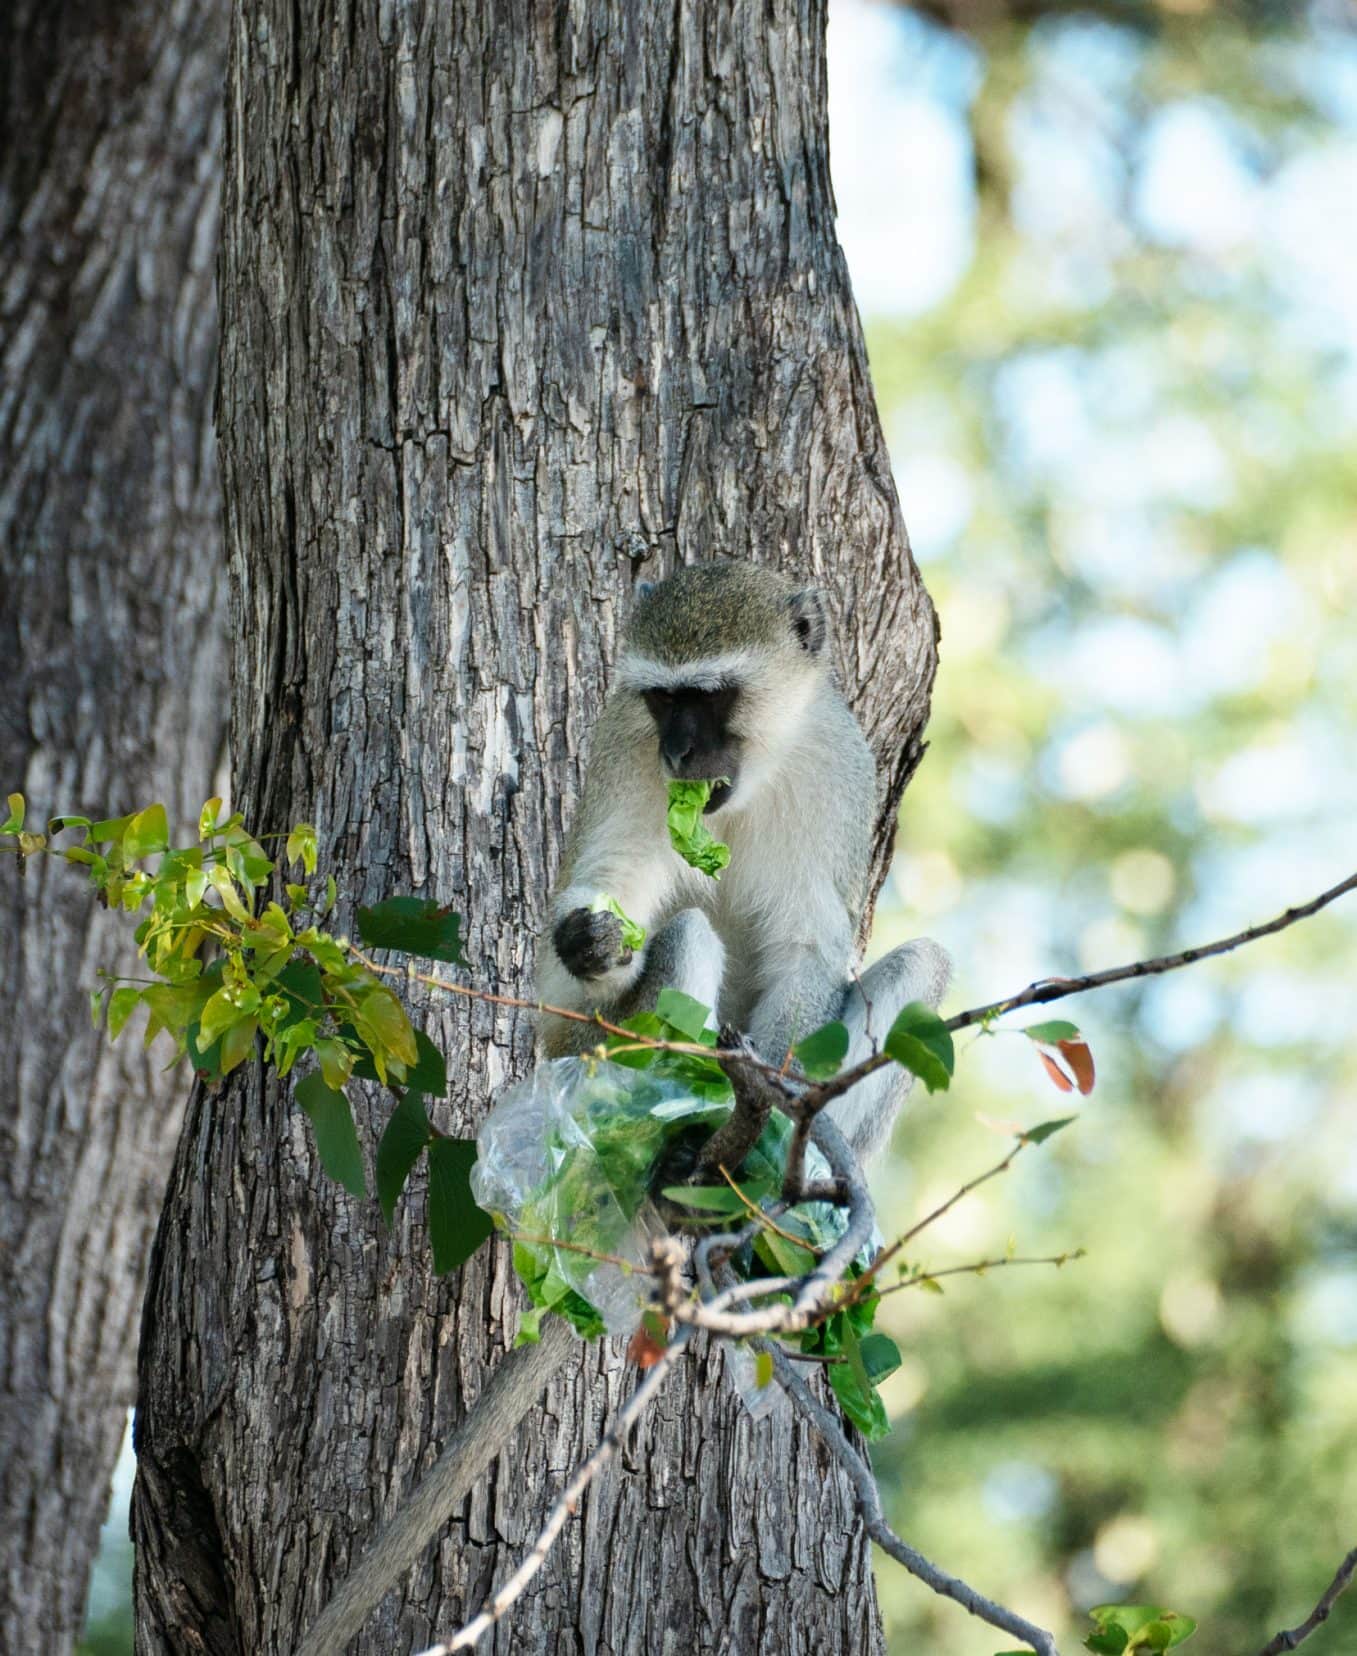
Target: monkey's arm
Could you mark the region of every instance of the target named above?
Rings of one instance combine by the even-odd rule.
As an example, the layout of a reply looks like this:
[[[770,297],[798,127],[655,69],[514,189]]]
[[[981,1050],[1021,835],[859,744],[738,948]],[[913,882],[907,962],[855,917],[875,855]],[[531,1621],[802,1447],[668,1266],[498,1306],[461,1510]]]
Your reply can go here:
[[[611,1013],[624,1006],[644,976],[657,931],[684,868],[669,844],[666,826],[666,791],[656,757],[653,731],[634,697],[623,697],[607,704],[597,726],[584,792],[569,833],[545,931],[539,946],[537,990],[539,1000],[574,1011]],[[542,1022],[543,1046],[552,1056],[580,1048],[580,1028],[547,1016]],[[604,905],[610,898],[649,935],[639,951],[626,947],[621,920]]]

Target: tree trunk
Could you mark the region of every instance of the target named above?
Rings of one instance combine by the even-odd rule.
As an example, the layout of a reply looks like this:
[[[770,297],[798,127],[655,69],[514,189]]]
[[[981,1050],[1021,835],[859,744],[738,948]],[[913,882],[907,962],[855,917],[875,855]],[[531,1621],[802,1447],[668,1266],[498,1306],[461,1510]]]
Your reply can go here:
[[[842,674],[884,767],[878,866],[884,868],[899,794],[916,759],[935,662],[933,614],[908,553],[834,223],[825,134],[824,5],[811,0],[659,8],[618,0],[494,7],[455,2],[344,7],[241,0],[231,37],[225,170],[221,440],[237,646],[232,745],[242,808],[267,832],[314,819],[351,905],[415,888],[462,909],[476,982],[523,994],[566,819],[633,580],[716,554],[758,557],[824,581],[842,623]],[[219,1096],[193,1099],[155,1249],[142,1356],[136,1532],[141,1650],[286,1651],[473,1401],[512,1336],[520,1297],[500,1242],[449,1281],[431,1278],[420,1191],[404,1199],[392,1231],[321,1175],[303,1117],[252,1065]],[[842,1478],[786,1411],[752,1426],[709,1353],[676,1380],[494,1641],[497,1651],[873,1651],[881,1644],[868,1555]],[[517,1560],[554,1492],[634,1379],[611,1346],[585,1349],[430,1554],[370,1620],[354,1651],[411,1650],[456,1623]],[[461,1002],[418,1008],[452,1055],[453,1081],[437,1123],[465,1134],[532,1057],[529,1019]]]
[[[34,819],[59,808],[101,817],[164,797],[172,814],[196,819],[224,733],[224,664],[215,572],[222,550],[210,410],[216,363],[212,254],[216,238],[224,19],[211,4],[126,0],[116,5],[12,0],[0,25],[0,652],[0,791],[24,790]],[[93,1557],[134,1382],[134,1337],[150,1235],[170,1164],[185,1082],[129,1033],[116,1049],[90,1027],[87,996],[99,967],[136,971],[128,918],[97,913],[78,870],[34,857],[21,880],[13,862],[0,868],[0,1455],[0,1650],[63,1652],[79,1631]]]

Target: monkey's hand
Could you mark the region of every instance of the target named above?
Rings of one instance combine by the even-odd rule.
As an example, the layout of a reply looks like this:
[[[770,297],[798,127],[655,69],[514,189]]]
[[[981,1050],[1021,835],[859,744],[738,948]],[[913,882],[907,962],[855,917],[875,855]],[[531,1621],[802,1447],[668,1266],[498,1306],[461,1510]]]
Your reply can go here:
[[[623,922],[618,916],[606,910],[595,911],[587,908],[577,908],[568,913],[555,927],[553,941],[560,960],[573,976],[586,980],[600,977],[612,970],[630,964],[634,951],[623,942]]]

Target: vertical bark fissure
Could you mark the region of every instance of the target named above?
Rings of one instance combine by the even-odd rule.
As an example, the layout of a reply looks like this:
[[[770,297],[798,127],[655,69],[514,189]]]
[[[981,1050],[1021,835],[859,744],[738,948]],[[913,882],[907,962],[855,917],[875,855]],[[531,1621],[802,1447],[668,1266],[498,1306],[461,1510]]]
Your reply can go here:
[[[0,706],[0,791],[23,790],[35,820],[56,809],[104,817],[163,798],[173,819],[195,821],[218,758],[225,726],[218,477],[208,432],[216,362],[214,288],[224,10],[195,0],[124,0],[120,5],[14,0],[0,24],[0,640],[6,680]],[[64,1652],[79,1633],[91,1565],[133,1388],[134,1338],[150,1233],[169,1167],[185,1083],[130,1030],[115,1049],[91,1027],[87,1001],[99,968],[137,971],[128,918],[97,911],[76,869],[35,858],[21,879],[10,861],[0,871],[0,1610],[0,1649]]]
[[[703,556],[753,556],[822,580],[843,626],[842,675],[882,760],[885,795],[925,720],[934,660],[932,614],[910,558],[864,370],[861,336],[832,226],[825,153],[821,0],[641,8],[622,0],[294,8],[292,0],[240,0],[232,33],[224,216],[221,435],[236,648],[232,735],[239,795],[264,831],[314,819],[353,905],[414,886],[460,909],[476,979],[521,991],[633,580]],[[274,1083],[252,1074],[191,1106],[156,1252],[142,1362],[143,1447],[157,1477],[139,1486],[138,1612],[143,1649],[170,1649],[183,1633],[158,1539],[178,1457],[186,1454],[210,1497],[239,1648],[283,1651],[476,1398],[513,1329],[520,1298],[500,1243],[448,1282],[430,1278],[419,1179],[388,1230],[321,1176],[306,1128]],[[789,1412],[752,1424],[713,1351],[677,1380],[493,1643],[496,1650],[872,1652],[880,1643],[867,1551],[846,1485]],[[582,1353],[430,1553],[370,1620],[353,1650],[409,1649],[471,1607],[532,1537],[546,1502],[629,1383],[615,1346]],[[417,1007],[451,1055],[451,1097],[433,1105],[439,1126],[465,1133],[531,1058],[528,1020],[481,1004]],[[281,694],[269,664],[285,627],[299,675]],[[364,1097],[357,1112],[371,1144],[386,1108]]]

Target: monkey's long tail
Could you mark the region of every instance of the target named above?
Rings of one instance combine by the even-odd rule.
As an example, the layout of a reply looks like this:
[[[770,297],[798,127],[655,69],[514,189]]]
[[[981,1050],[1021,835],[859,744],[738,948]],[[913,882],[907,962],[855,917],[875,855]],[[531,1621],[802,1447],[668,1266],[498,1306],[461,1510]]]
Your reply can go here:
[[[398,1578],[410,1567],[507,1442],[576,1345],[576,1338],[564,1317],[548,1317],[539,1343],[510,1351],[491,1377],[475,1406],[457,1429],[428,1473],[345,1579],[296,1648],[294,1656],[337,1656]]]

